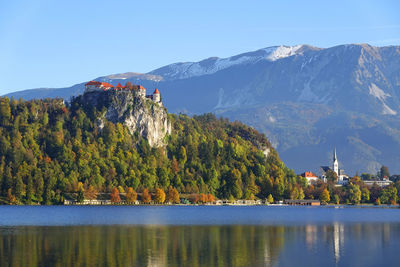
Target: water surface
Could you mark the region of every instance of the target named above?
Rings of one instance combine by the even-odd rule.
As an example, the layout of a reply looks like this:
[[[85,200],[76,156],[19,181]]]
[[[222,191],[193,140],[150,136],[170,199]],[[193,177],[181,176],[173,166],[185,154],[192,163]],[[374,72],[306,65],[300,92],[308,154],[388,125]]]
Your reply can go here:
[[[336,209],[331,207],[209,207],[205,206],[167,207],[129,207],[125,206],[111,207],[25,207],[0,206],[0,252],[1,266],[399,266],[400,260],[399,250],[400,246],[400,210],[392,208],[359,208],[349,207]]]

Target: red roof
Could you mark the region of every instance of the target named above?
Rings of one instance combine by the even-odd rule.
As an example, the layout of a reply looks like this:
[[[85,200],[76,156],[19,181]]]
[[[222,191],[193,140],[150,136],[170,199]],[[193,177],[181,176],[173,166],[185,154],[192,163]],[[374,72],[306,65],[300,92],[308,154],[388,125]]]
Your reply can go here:
[[[157,87],[153,93],[154,94],[160,94],[159,89],[158,91]]]
[[[142,90],[146,90],[143,86],[139,85],[138,88],[138,89]]]
[[[114,86],[108,83],[104,82],[103,82],[100,84],[104,87],[114,87]]]
[[[85,86],[89,85],[93,85],[100,86],[101,84],[101,82],[95,81],[91,81],[87,83],[86,82]]]
[[[100,87],[102,85],[104,87],[114,87],[114,86],[110,84],[105,82],[91,81],[87,83],[86,82],[85,86],[92,85],[94,85]]]
[[[124,88],[119,82],[116,87],[117,88]]]
[[[303,176],[306,178],[309,177],[317,177],[314,173],[310,172],[305,172]]]

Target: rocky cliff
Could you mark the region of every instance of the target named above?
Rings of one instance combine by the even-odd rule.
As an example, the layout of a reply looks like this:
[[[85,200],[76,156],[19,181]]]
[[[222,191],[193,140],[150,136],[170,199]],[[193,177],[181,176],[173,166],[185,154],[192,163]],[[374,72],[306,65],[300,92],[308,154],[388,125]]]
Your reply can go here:
[[[83,105],[89,106],[93,106],[102,111],[102,117],[98,118],[98,123],[101,129],[104,124],[104,118],[114,123],[119,122],[127,126],[131,133],[141,136],[148,140],[150,147],[159,147],[165,145],[165,137],[171,133],[171,124],[168,120],[168,114],[166,109],[162,104],[155,103],[150,99],[137,96],[136,91],[117,91],[111,90],[109,91],[99,91],[86,93],[81,96],[79,100]]]

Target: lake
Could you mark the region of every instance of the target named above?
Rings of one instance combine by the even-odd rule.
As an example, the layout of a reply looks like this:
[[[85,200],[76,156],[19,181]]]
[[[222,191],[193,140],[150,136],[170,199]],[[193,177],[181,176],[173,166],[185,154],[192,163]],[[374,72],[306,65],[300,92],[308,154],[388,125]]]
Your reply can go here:
[[[400,266],[400,208],[351,207],[297,207],[243,206],[51,206],[0,206],[0,256],[1,266],[325,266]]]

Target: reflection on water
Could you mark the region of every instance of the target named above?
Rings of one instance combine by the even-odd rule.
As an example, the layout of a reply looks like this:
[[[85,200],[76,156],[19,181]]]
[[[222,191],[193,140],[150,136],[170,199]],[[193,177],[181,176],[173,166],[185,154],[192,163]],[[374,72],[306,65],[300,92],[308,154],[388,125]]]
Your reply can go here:
[[[323,225],[279,226],[235,226],[231,225],[219,226],[84,226],[52,227],[46,226],[0,227],[0,257],[2,266],[169,266],[291,266],[297,265],[318,266],[394,266],[398,265],[398,250],[400,243],[400,225],[391,223],[373,224],[346,224],[335,223]]]

